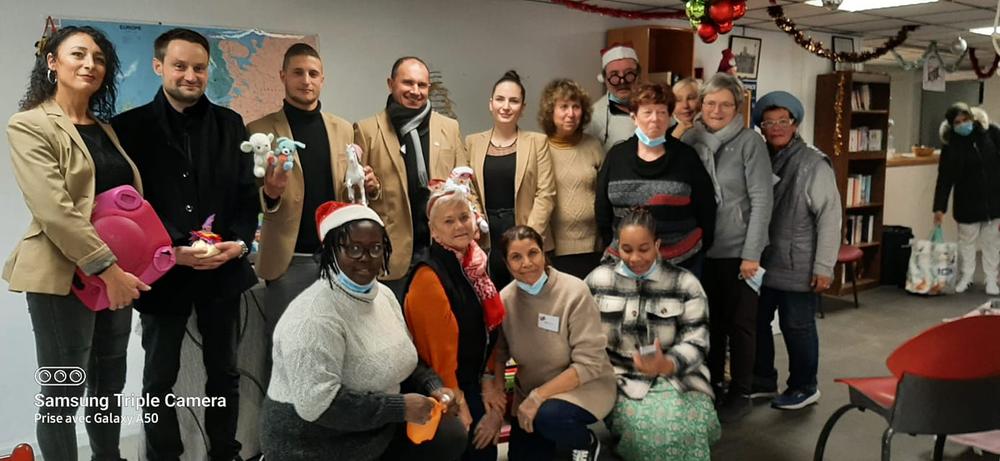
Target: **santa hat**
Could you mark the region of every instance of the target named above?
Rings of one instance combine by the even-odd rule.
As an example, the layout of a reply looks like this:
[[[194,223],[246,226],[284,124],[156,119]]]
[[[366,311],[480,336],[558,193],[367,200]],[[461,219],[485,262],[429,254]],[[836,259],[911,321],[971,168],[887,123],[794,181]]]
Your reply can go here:
[[[720,62],[718,69],[717,68],[718,72],[727,72],[732,68],[736,67],[735,56],[731,49],[726,49],[722,50],[723,59]]]
[[[315,217],[320,240],[324,240],[325,236],[329,231],[349,222],[368,219],[373,221],[384,227],[384,223],[376,213],[371,209],[365,206],[357,204],[352,204],[341,202],[329,201],[324,203],[316,209]]]
[[[623,59],[634,59],[638,64],[639,60],[637,53],[630,43],[613,43],[608,47],[601,50],[602,72],[598,77],[598,81],[604,82],[603,71],[612,61]]]

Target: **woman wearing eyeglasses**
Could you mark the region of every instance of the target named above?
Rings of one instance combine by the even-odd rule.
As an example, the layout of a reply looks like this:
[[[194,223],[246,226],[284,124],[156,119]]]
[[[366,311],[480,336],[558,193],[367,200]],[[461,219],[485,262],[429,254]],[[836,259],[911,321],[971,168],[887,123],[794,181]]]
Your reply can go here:
[[[262,409],[262,447],[268,459],[302,461],[322,459],[379,460],[411,459],[416,460],[457,460],[466,442],[466,432],[454,414],[457,408],[456,392],[444,386],[433,370],[418,362],[418,354],[408,334],[400,306],[392,292],[375,277],[386,272],[392,248],[380,217],[367,206],[327,201],[315,212],[321,242],[320,279],[295,298],[277,323],[273,339],[273,371]],[[416,446],[407,439],[405,422],[423,424],[429,420],[438,401],[448,407],[432,440]]]
[[[462,459],[495,461],[497,457],[497,434],[502,424],[506,398],[502,392],[483,392],[481,380],[500,325],[504,317],[504,305],[487,271],[488,261],[486,254],[475,241],[476,219],[471,207],[468,190],[453,180],[432,184],[432,194],[428,200],[427,213],[432,241],[427,256],[414,267],[404,302],[404,314],[421,361],[434,369],[448,388],[456,389],[459,419],[473,435]]]
[[[748,282],[759,276],[761,255],[768,242],[768,233],[773,204],[772,173],[767,147],[759,134],[745,126],[740,110],[743,88],[738,78],[718,72],[706,82],[700,93],[702,111],[693,128],[683,135],[682,141],[694,147],[713,182],[717,206],[713,244],[707,252],[701,280],[710,303],[710,332],[711,344],[708,362],[717,397],[726,395],[719,411],[720,420],[725,424],[740,419],[751,410],[750,394],[753,374],[758,293]],[[730,356],[731,379],[727,394],[722,392],[727,349]]]
[[[712,245],[716,214],[716,206],[711,180],[702,163],[691,147],[666,134],[675,102],[674,94],[667,84],[648,83],[637,86],[629,102],[631,116],[634,122],[634,135],[610,149],[598,177],[595,209],[599,232],[604,242],[609,242],[608,253],[616,259],[619,255],[614,232],[623,216],[633,207],[643,207],[649,210],[657,225],[657,238],[661,243],[659,250],[661,259],[683,267],[700,276],[704,250]]]

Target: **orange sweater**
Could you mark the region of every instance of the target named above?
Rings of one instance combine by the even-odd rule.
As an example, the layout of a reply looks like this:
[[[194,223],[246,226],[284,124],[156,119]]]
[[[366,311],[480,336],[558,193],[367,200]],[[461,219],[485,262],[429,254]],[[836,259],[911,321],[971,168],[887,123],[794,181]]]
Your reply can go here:
[[[404,301],[404,315],[420,359],[437,373],[446,388],[459,389],[457,380],[459,329],[443,286],[433,269],[427,266],[421,266],[416,271]]]

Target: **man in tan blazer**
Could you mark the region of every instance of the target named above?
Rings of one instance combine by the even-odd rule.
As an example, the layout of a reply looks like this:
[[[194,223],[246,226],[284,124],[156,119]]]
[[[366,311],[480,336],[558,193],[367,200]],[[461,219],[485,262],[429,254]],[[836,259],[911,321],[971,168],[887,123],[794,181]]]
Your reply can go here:
[[[265,178],[260,182],[259,195],[264,215],[260,238],[260,246],[255,266],[258,275],[268,283],[264,300],[266,316],[266,330],[268,339],[281,315],[292,299],[318,279],[319,266],[312,256],[320,246],[315,219],[315,209],[325,201],[340,200],[345,194],[343,183],[346,166],[345,147],[353,141],[353,131],[349,122],[332,114],[321,112],[320,94],[324,83],[323,64],[316,50],[308,44],[296,43],[286,51],[279,75],[285,87],[283,108],[249,124],[248,131],[252,133],[270,133],[277,137],[287,137],[306,145],[298,148],[292,170],[284,171],[280,161],[267,167]]]
[[[468,166],[468,159],[457,121],[431,111],[428,96],[430,85],[428,66],[417,57],[402,57],[395,62],[387,82],[390,92],[385,109],[374,116],[358,122],[355,126],[355,142],[363,148],[362,164],[372,167],[375,178],[371,206],[384,221],[393,248],[387,274],[382,280],[402,299],[406,276],[413,260],[423,256],[430,244],[430,235],[426,213],[426,205],[429,197],[428,180],[447,178],[455,166]]]

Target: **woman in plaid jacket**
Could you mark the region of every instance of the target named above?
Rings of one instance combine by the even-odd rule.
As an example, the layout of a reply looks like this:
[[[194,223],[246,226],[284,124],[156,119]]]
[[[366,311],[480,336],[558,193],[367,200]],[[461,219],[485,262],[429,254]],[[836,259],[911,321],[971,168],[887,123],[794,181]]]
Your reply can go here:
[[[720,427],[713,405],[713,393],[705,360],[709,345],[707,298],[697,278],[686,270],[660,260],[655,221],[647,210],[637,209],[629,212],[621,221],[617,231],[621,261],[607,263],[595,269],[586,279],[601,311],[602,325],[608,341],[607,350],[618,379],[618,398],[609,420],[611,431],[620,438],[617,448],[618,454],[628,460],[650,461],[663,459],[710,460],[710,445],[720,437]]]

